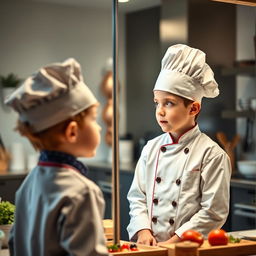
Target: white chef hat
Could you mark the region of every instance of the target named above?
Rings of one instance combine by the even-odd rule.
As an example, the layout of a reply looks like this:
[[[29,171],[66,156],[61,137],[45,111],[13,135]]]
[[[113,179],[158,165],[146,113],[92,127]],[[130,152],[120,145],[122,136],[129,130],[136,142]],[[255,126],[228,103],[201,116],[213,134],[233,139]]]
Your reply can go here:
[[[161,70],[159,75],[155,84],[154,90],[159,90],[169,92],[183,97],[191,100],[201,102],[202,97],[214,98],[219,95],[218,85],[214,78],[214,73],[205,60],[205,53],[200,50],[181,44],[177,44],[169,47],[162,60]]]
[[[96,103],[97,101],[90,89],[84,84],[80,64],[75,59],[71,58],[61,63],[53,63],[41,68],[38,72],[27,78],[21,86],[8,97],[6,98],[5,103],[10,106],[19,113],[19,120],[29,124],[34,132],[40,132],[61,122],[79,113]]]

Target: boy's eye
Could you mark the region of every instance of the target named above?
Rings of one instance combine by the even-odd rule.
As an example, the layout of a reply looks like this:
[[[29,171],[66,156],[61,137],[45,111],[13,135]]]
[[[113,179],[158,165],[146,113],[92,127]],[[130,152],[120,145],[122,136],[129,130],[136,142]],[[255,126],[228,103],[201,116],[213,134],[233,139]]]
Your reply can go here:
[[[157,107],[159,105],[158,102],[154,102],[155,107]]]
[[[174,103],[170,101],[167,101],[166,104],[166,106],[170,107],[174,105]]]

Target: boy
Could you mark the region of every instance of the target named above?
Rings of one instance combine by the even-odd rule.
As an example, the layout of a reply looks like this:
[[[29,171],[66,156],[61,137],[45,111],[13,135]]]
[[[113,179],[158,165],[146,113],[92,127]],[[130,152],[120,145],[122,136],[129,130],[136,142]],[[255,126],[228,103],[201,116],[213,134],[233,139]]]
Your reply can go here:
[[[156,119],[164,133],[150,141],[144,147],[136,167],[134,178],[128,194],[128,199],[130,203],[130,215],[131,219],[127,229],[131,240],[135,240],[139,243],[150,245],[155,245],[159,242],[166,243],[178,242],[183,232],[192,229],[199,231],[206,237],[210,230],[221,227],[224,223],[228,214],[229,206],[229,186],[231,171],[230,161],[226,153],[213,141],[200,131],[195,119],[200,111],[202,97],[215,97],[220,93],[211,68],[205,62],[205,55],[202,51],[179,44],[173,46],[168,49],[162,61],[161,71],[154,87],[154,100],[156,107]]]
[[[17,192],[15,202],[16,206],[15,221],[10,237],[9,246],[11,255],[18,256],[36,256],[65,255],[84,256],[109,255],[106,248],[102,222],[104,207],[104,200],[100,189],[92,182],[85,177],[86,167],[80,162],[75,157],[93,157],[100,140],[100,127],[96,121],[98,102],[90,90],[84,83],[79,64],[73,59],[69,59],[62,63],[55,63],[44,67],[27,79],[6,101],[19,115],[17,130],[30,141],[35,148],[40,151],[39,163],[29,174]]]

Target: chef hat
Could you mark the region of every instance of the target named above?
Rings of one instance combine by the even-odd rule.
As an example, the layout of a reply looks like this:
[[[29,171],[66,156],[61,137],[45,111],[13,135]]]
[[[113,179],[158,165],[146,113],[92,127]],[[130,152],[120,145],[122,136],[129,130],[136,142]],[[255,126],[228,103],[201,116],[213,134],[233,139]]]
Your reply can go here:
[[[191,100],[201,102],[202,97],[215,98],[219,93],[218,85],[214,78],[214,74],[212,70],[205,61],[205,53],[200,50],[181,44],[177,44],[169,47],[162,60],[161,70],[155,85],[154,90],[159,90],[169,92],[183,97]]]
[[[88,87],[84,84],[80,64],[74,59],[70,58],[62,63],[53,63],[41,68],[38,72],[27,78],[22,85],[5,100],[5,103],[10,106],[19,113],[19,117],[20,121],[28,123],[34,132],[40,132],[61,122],[77,114],[98,102]]]

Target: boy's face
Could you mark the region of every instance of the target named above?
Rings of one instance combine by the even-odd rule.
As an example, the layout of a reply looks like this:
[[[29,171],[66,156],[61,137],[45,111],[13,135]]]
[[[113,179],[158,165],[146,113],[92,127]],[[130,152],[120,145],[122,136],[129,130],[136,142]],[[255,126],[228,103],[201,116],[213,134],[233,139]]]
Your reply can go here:
[[[195,124],[194,117],[191,113],[191,109],[192,103],[186,107],[182,98],[176,95],[163,91],[154,91],[154,101],[156,106],[156,110],[155,114],[158,123],[164,132],[174,133],[181,134],[185,131],[190,128]]]
[[[101,128],[98,124],[96,120],[97,118],[97,112],[98,106],[92,106],[88,111],[85,116],[83,122],[83,126],[80,130],[79,136],[78,138],[78,142],[83,150],[83,156],[87,157],[91,157],[95,155],[96,153],[97,146],[99,145],[100,141],[100,134]]]

